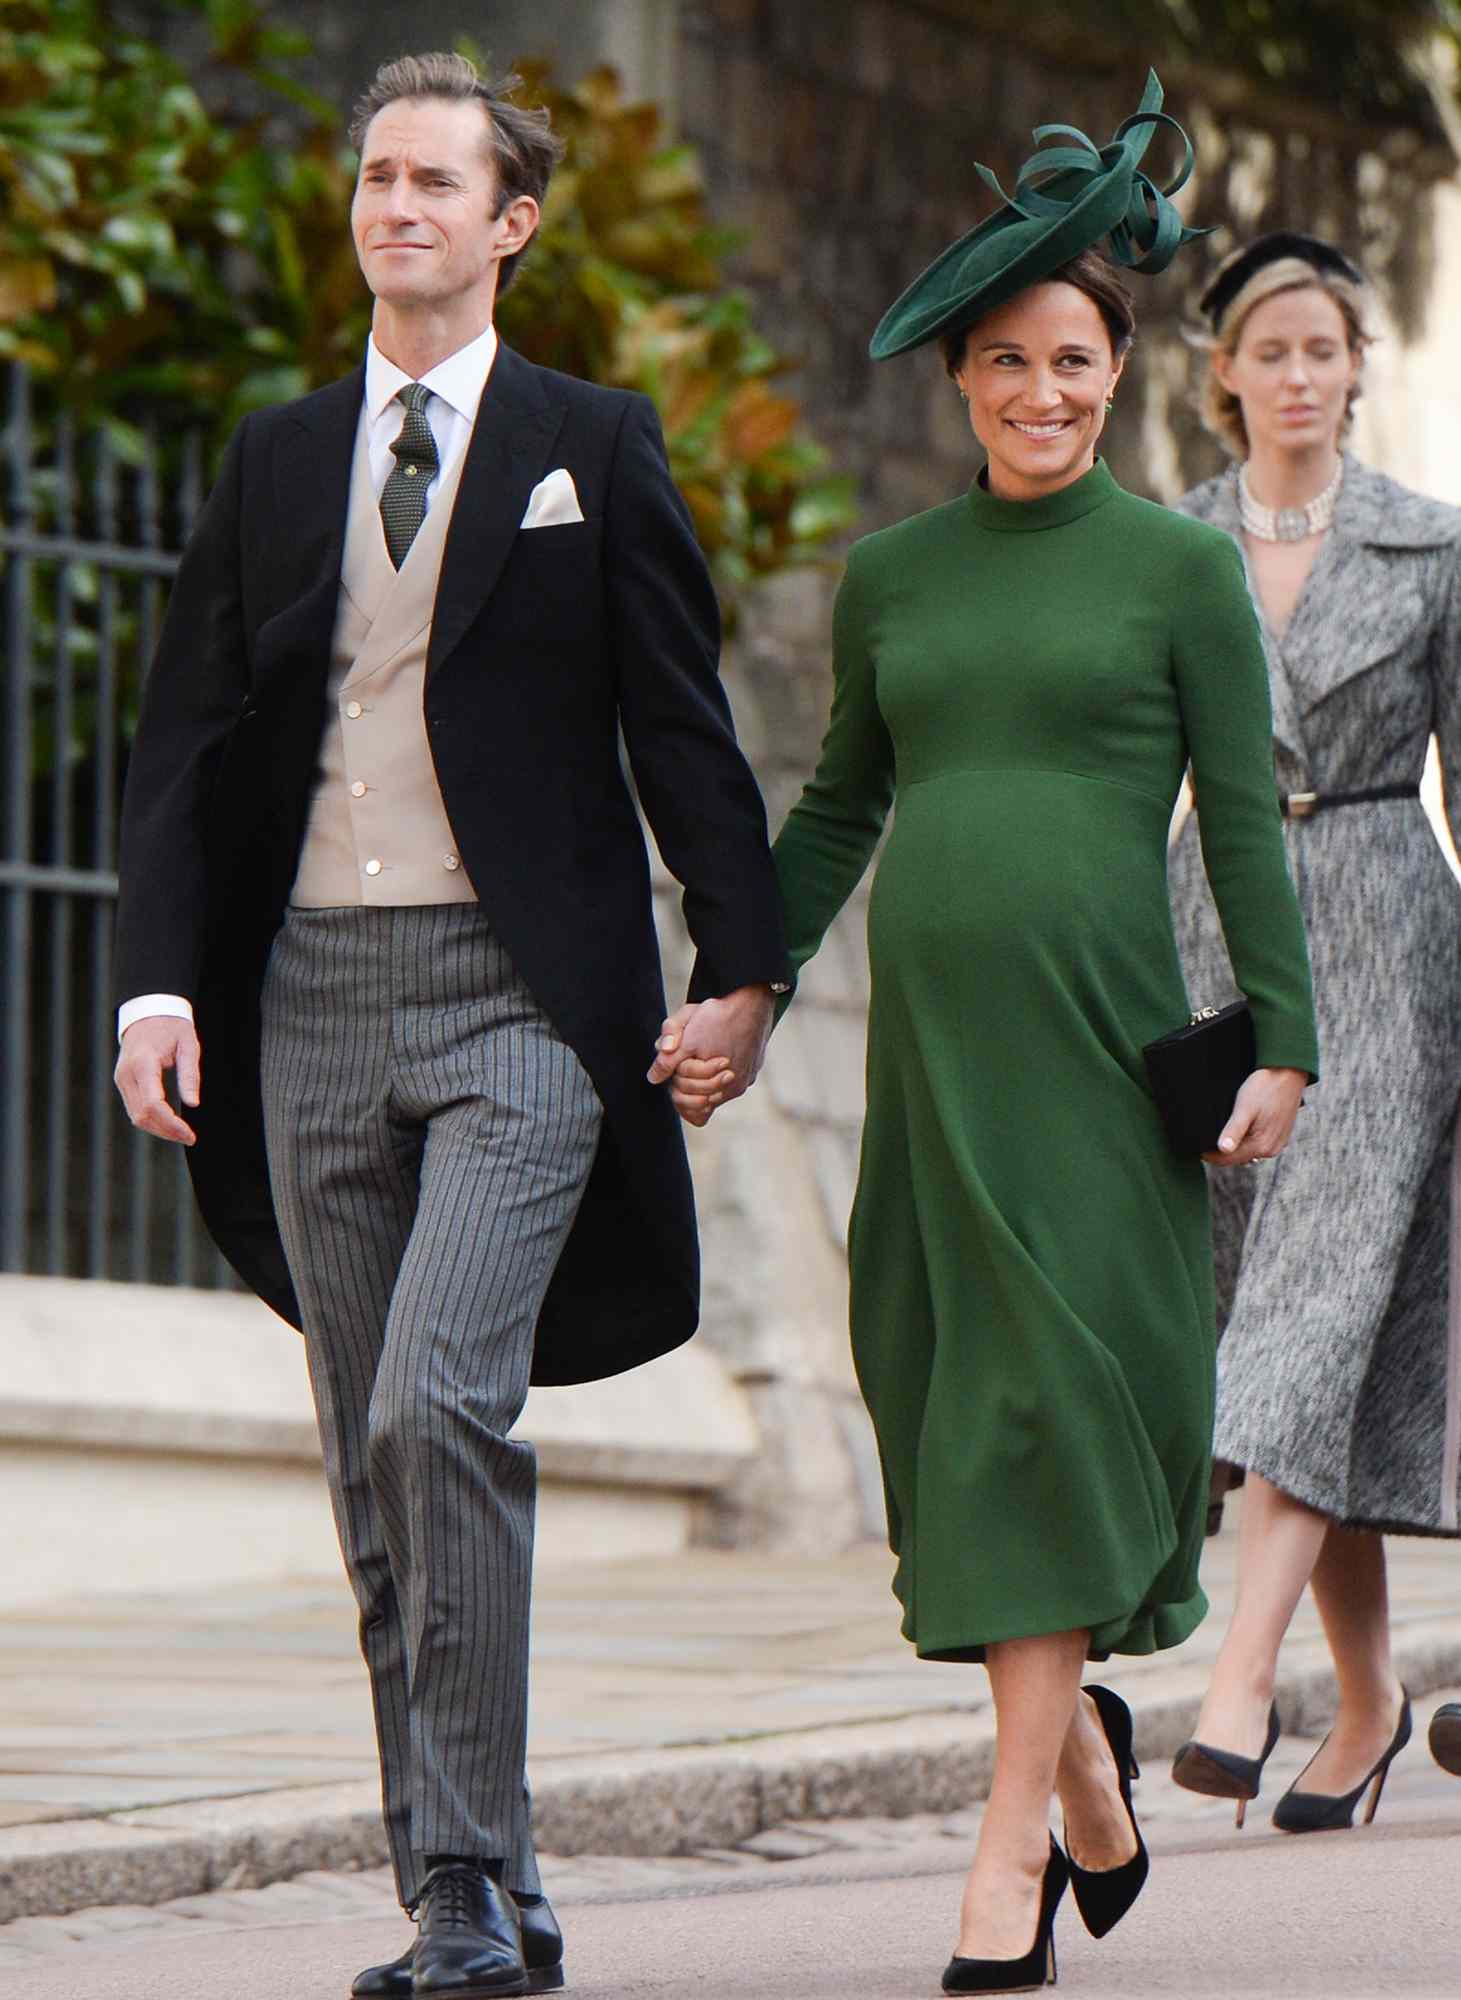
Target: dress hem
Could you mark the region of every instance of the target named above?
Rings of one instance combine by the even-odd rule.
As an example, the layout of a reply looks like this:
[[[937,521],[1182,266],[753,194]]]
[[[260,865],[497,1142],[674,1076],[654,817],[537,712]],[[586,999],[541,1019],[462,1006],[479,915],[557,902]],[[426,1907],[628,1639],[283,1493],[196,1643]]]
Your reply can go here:
[[[984,1664],[988,1645],[1016,1638],[1042,1637],[1060,1631],[1088,1629],[1092,1637],[1086,1658],[1097,1663],[1117,1653],[1139,1657],[1170,1649],[1183,1643],[1206,1617],[1210,1604],[1200,1585],[1191,1596],[1179,1602],[1104,1618],[1074,1617],[1064,1624],[1049,1626],[1040,1632],[1022,1631],[995,1634],[979,1642],[919,1639],[905,1629],[902,1635],[914,1644],[918,1659],[937,1663]]]

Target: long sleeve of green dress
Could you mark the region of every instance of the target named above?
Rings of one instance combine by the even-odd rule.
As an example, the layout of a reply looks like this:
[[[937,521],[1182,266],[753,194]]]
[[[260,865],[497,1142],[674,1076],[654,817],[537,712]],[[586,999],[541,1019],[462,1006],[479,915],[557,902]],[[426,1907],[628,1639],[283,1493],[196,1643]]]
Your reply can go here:
[[[830,716],[815,775],[807,784],[776,846],[776,862],[786,910],[797,926],[787,943],[794,977],[815,954],[831,924],[864,874],[881,834],[894,791],[895,763],[892,741],[878,706],[872,641],[873,621],[860,593],[857,554],[854,550],[837,595],[833,617],[834,692]]]
[[[849,1245],[853,1357],[878,1438],[905,1631],[926,1658],[977,1659],[998,1639],[1084,1628],[1092,1657],[1173,1646],[1206,1608],[1198,1581],[1213,1413],[1213,1290],[1204,1169],[1171,1154],[1146,1081],[1141,1046],[1187,1019],[1166,888],[1166,830],[1189,757],[1196,775],[1209,866],[1266,1065],[1318,1068],[1303,932],[1282,849],[1262,644],[1229,539],[1123,492],[1101,464],[1062,492],[1032,503],[1001,502],[980,489],[857,545],[835,606],[834,702],[819,765],[774,846],[793,964],[804,966],[867,866],[897,795],[869,900],[868,1104]]]

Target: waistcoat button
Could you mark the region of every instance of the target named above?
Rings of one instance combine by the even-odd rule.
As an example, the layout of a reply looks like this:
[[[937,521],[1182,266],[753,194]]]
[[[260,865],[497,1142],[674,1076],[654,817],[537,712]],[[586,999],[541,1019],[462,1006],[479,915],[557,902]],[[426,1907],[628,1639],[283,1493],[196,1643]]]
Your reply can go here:
[[[365,873],[370,876],[379,875],[383,869],[383,863],[377,858],[371,858],[365,865]]]

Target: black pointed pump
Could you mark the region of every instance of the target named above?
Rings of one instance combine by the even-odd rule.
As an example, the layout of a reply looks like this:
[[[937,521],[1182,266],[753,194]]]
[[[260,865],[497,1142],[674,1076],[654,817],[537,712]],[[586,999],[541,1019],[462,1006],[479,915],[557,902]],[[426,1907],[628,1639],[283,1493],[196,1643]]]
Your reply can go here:
[[[1017,1960],[952,1957],[941,1980],[945,1994],[997,1994],[1030,1992],[1057,1982],[1053,1928],[1056,1914],[1069,1880],[1069,1868],[1063,1851],[1051,1835],[1049,1858],[1044,1872],[1040,1906],[1034,1942],[1029,1952]]]
[[[1130,1784],[1141,1775],[1133,1751],[1133,1728],[1130,1710],[1120,1696],[1104,1686],[1092,1684],[1082,1690],[1094,1701],[1115,1762],[1122,1797],[1137,1844],[1136,1853],[1126,1862],[1109,1870],[1086,1870],[1069,1857],[1070,1882],[1075,1902],[1089,1933],[1097,1939],[1106,1936],[1132,1907],[1144,1886],[1149,1872],[1149,1855],[1135,1815]]]
[[[1369,1792],[1363,1824],[1373,1822],[1391,1762],[1409,1742],[1412,1731],[1412,1710],[1409,1696],[1404,1691],[1399,1721],[1392,1741],[1376,1764],[1352,1791],[1336,1796],[1302,1792],[1295,1783],[1279,1800],[1272,1815],[1273,1825],[1283,1832],[1298,1833],[1351,1828],[1356,1807],[1368,1788]]]
[[[1274,1703],[1270,1709],[1268,1728],[1264,1749],[1258,1758],[1252,1759],[1193,1740],[1184,1743],[1173,1760],[1172,1780],[1184,1788],[1201,1794],[1237,1800],[1236,1824],[1240,1829],[1245,1823],[1247,1803],[1259,1795],[1262,1771],[1281,1734],[1281,1724],[1277,1707]]]

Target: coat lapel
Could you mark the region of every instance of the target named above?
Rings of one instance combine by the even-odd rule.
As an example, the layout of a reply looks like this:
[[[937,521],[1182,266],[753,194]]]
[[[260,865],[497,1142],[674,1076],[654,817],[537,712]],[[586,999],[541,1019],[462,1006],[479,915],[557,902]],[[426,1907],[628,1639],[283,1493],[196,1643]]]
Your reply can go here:
[[[1268,628],[1246,554],[1238,506],[1236,474],[1230,474],[1213,482],[1209,489],[1203,489],[1209,500],[1201,516],[1230,535],[1239,549],[1268,659],[1273,735],[1281,750],[1307,767],[1307,751],[1300,723],[1300,708],[1288,672],[1284,643]]]
[[[298,593],[262,623],[256,635],[255,671],[261,687],[277,672],[302,659],[324,665],[328,661],[338,602],[355,443],[364,381],[363,365],[335,384],[290,407],[290,420],[274,448],[272,491],[263,498],[273,508],[281,572],[299,583]]]
[[[502,344],[485,389],[466,452],[442,562],[427,667],[428,676],[456,649],[495,587],[520,526],[531,493],[548,468],[548,459],[566,413],[545,385],[544,374]]]
[[[1453,513],[1397,484],[1346,455],[1344,480],[1330,531],[1285,634],[1284,651],[1302,713],[1309,713],[1348,681],[1393,655],[1399,642],[1423,623],[1428,609],[1422,592],[1422,566],[1396,558],[1456,539]]]

